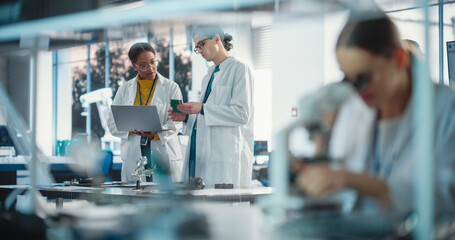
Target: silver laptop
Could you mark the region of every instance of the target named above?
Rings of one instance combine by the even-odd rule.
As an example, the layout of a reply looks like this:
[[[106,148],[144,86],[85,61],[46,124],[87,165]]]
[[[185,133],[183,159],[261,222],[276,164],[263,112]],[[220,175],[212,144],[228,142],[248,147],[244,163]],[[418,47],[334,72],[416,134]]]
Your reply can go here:
[[[163,131],[159,114],[155,105],[142,106],[134,105],[111,105],[111,108],[117,129],[117,130],[122,131],[135,131],[133,130],[148,132],[159,132]]]

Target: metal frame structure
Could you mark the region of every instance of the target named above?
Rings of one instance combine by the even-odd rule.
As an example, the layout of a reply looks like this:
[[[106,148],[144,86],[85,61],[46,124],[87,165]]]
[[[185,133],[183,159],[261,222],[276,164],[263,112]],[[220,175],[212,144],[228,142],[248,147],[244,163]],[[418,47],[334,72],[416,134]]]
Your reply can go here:
[[[208,11],[214,11],[236,8],[248,7],[266,3],[275,3],[278,13],[279,0],[224,0],[220,1],[204,0],[195,0],[190,2],[183,0],[172,0],[168,1],[146,1],[135,4],[130,8],[123,8],[117,7],[90,11],[68,15],[0,26],[0,42],[28,38],[34,39],[34,44],[31,48],[31,106],[31,142],[35,143],[36,115],[36,91],[37,69],[39,64],[37,60],[39,37],[53,32],[73,30],[82,31],[107,28],[112,26],[137,23],[140,15],[140,21],[152,21],[172,18],[180,15]],[[433,115],[431,111],[433,102],[433,93],[428,75],[428,60],[425,66],[416,68],[415,94],[413,94],[414,118],[419,127],[415,129],[416,137],[415,142],[419,151],[418,156],[416,187],[417,210],[420,215],[421,224],[418,228],[417,235],[418,239],[430,239],[433,232],[434,216],[433,207],[433,182],[434,172],[433,160],[433,138],[434,124]],[[273,158],[274,164],[270,175],[275,190],[272,197],[277,203],[288,204],[290,202],[281,202],[288,200],[287,171],[286,159],[287,155],[287,134],[280,135],[276,136],[277,146],[277,151]],[[439,1],[439,52],[440,56],[439,60],[440,82],[444,82],[443,71],[443,5],[450,2]],[[35,144],[32,144],[31,160],[31,168],[32,190],[36,192],[36,172],[37,150]],[[421,0],[421,6],[425,16],[425,42],[426,52],[428,52],[428,14],[429,0]],[[108,69],[109,62],[108,40],[106,40],[106,69]],[[87,78],[87,91],[90,91],[90,78],[88,73]],[[90,119],[87,117],[87,132],[90,131]],[[109,75],[106,70],[106,86],[108,86]],[[32,206],[36,213],[36,199],[35,198]],[[90,73],[90,59],[86,70]],[[173,34],[171,29],[171,40]]]

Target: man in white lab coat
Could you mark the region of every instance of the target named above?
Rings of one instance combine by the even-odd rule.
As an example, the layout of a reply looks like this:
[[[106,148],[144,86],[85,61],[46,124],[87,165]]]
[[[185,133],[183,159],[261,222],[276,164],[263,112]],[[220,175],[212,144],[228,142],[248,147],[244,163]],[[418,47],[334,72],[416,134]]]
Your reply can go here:
[[[193,39],[195,44],[195,52],[199,54],[209,62],[213,62],[215,66],[209,67],[207,75],[203,78],[201,95],[198,102],[191,102],[179,105],[177,109],[184,113],[175,113],[169,110],[170,117],[175,121],[186,121],[185,133],[190,136],[188,147],[183,170],[183,179],[187,181],[191,178],[201,177],[208,188],[214,188],[215,184],[222,183],[231,183],[236,188],[250,188],[253,160],[253,130],[254,114],[253,93],[254,81],[251,71],[248,66],[233,57],[229,56],[228,52],[232,47],[232,36],[223,32],[219,26],[204,26],[196,29]]]
[[[108,125],[109,129],[114,136],[121,138],[121,157],[123,161],[121,177],[123,182],[130,182],[137,180],[131,176],[135,169],[140,156],[157,157],[164,168],[170,168],[172,181],[176,182],[181,181],[181,176],[183,161],[177,134],[180,130],[182,124],[172,121],[168,116],[167,111],[170,107],[170,99],[182,100],[182,94],[177,84],[161,76],[157,71],[157,62],[154,49],[149,43],[136,43],[130,49],[128,54],[133,66],[139,73],[137,76],[120,86],[113,101],[112,105],[156,105],[160,116],[162,120],[162,127],[164,131],[155,133],[151,132],[136,131],[132,132],[122,131],[118,131],[111,111],[108,121]]]

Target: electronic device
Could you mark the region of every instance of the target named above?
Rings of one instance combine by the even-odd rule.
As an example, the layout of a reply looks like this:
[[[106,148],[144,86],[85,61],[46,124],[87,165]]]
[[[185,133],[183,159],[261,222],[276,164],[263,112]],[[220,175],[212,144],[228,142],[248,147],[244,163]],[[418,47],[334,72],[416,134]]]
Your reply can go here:
[[[160,117],[158,113],[157,107],[154,105],[143,106],[135,105],[111,105],[111,108],[117,129],[117,130],[122,131],[135,131],[133,130],[148,132],[159,132],[163,131]]]
[[[16,155],[16,151],[13,144],[12,140],[9,135],[8,130],[6,126],[0,126],[0,156],[14,156]]]
[[[177,107],[178,105],[183,103],[183,101],[181,100],[171,99],[170,102],[170,104],[173,110],[173,112],[178,113],[183,113],[177,109]]]

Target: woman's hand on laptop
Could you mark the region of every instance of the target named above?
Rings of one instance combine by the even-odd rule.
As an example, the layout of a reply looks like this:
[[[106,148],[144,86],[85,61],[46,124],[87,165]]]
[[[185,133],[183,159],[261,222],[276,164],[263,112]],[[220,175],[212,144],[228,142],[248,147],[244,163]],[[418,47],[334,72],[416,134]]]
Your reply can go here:
[[[145,132],[141,130],[141,131],[134,130],[133,133],[142,136],[140,137],[145,137],[149,139],[149,140],[153,139],[156,133],[157,132]]]

